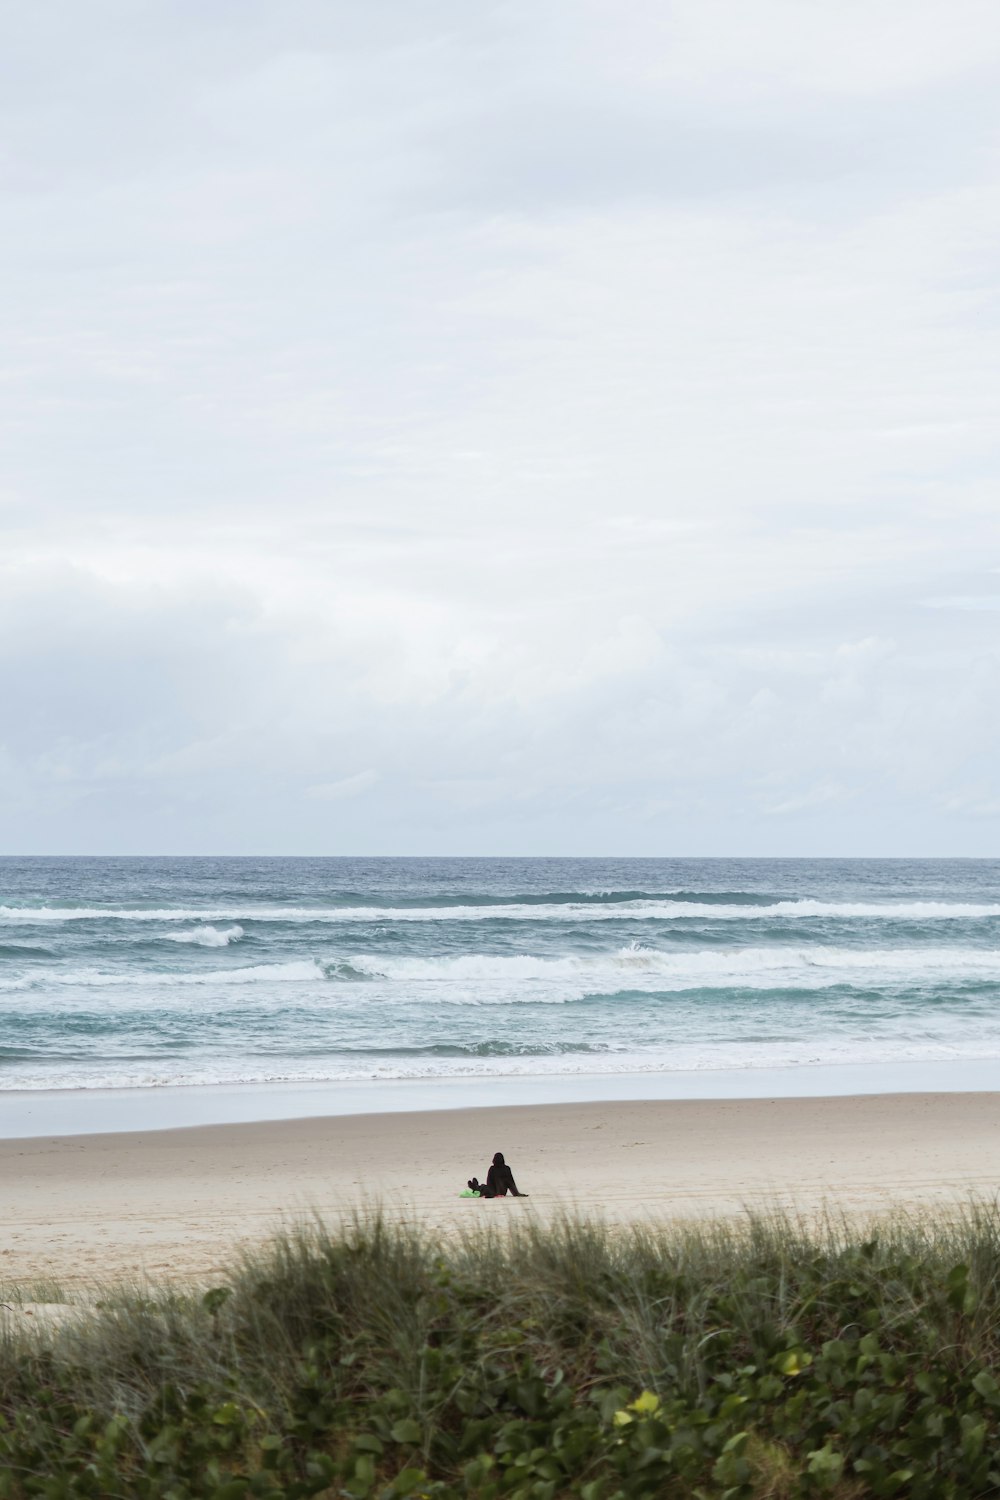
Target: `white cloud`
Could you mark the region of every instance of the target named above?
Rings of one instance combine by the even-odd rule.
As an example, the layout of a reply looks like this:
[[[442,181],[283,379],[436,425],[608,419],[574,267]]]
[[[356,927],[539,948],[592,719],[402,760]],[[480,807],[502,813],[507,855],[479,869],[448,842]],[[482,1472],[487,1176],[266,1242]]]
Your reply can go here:
[[[306,787],[305,796],[322,801],[336,801],[357,796],[373,787],[378,780],[378,773],[373,769],[368,769],[333,782],[321,783]]]
[[[953,609],[971,611],[993,611],[1000,610],[1000,594],[996,595],[970,596],[954,596],[924,601],[927,607],[937,609]]]
[[[982,3],[816,7],[693,0],[635,6],[627,25],[610,5],[319,4],[205,9],[157,2],[123,22],[119,8],[58,5],[59,27],[20,11],[12,24],[3,134],[20,145],[0,161],[0,265],[11,299],[0,366],[0,418],[7,457],[0,506],[0,839],[6,849],[679,852],[993,852],[974,815],[997,801],[1000,649],[991,617],[999,544],[995,407],[1000,29]]]
[[[764,811],[771,816],[782,817],[821,807],[833,803],[841,803],[849,799],[853,794],[838,784],[823,783],[764,807]]]

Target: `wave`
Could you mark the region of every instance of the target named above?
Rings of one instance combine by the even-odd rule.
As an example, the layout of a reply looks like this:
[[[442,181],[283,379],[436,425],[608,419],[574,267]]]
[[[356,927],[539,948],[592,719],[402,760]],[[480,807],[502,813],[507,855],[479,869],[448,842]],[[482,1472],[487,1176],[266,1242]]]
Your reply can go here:
[[[1000,1037],[947,1040],[937,1038],[909,1039],[893,1035],[882,1038],[825,1037],[818,1039],[795,1038],[756,1044],[658,1046],[645,1051],[554,1053],[548,1055],[460,1056],[398,1054],[383,1058],[347,1055],[306,1057],[239,1056],[163,1059],[148,1056],[95,1062],[91,1057],[53,1061],[38,1058],[0,1059],[0,1094],[20,1091],[286,1084],[315,1085],[397,1082],[467,1082],[479,1090],[505,1080],[596,1078],[626,1075],[694,1075],[720,1072],[751,1075],[758,1070],[888,1066],[904,1064],[944,1064],[950,1069],[979,1061],[1000,1062]],[[364,1107],[376,1112],[386,1105],[373,1095]],[[493,1102],[478,1091],[469,1103]],[[955,1072],[949,1070],[947,1088],[955,1087]],[[627,1097],[644,1097],[628,1089]]]
[[[32,990],[40,988],[93,988],[126,987],[144,991],[191,986],[235,986],[262,983],[292,984],[325,981],[328,977],[324,967],[316,961],[310,959],[193,973],[119,972],[110,973],[98,970],[79,970],[0,981],[0,993]]]
[[[222,987],[262,984],[368,985],[381,982],[385,997],[404,1003],[411,997],[424,1003],[429,989],[435,1000],[465,1004],[563,1002],[581,998],[705,989],[808,990],[859,984],[880,987],[893,984],[1000,982],[1000,950],[972,948],[915,948],[867,949],[781,946],[667,951],[632,944],[609,953],[548,958],[529,954],[470,954],[424,957],[363,953],[324,962],[314,958],[192,972],[65,970],[0,980],[0,993],[44,989],[131,988],[145,993],[191,986]]]
[[[476,1004],[479,987],[500,986],[549,984],[554,999],[575,998],[567,989],[605,995],[631,990],[724,988],[817,989],[868,979],[883,984],[894,980],[911,983],[918,978],[1000,980],[1000,951],[975,949],[905,949],[865,950],[822,948],[749,948],[671,952],[631,945],[611,954],[548,958],[525,955],[466,955],[430,958],[354,955],[345,963],[326,966],[330,978],[352,979],[361,976],[404,984],[427,984],[462,987],[461,1001]],[[523,999],[536,999],[530,990],[524,990]]]
[[[386,1059],[396,1062],[406,1059],[467,1058],[548,1058],[613,1055],[620,1050],[612,1045],[582,1041],[535,1041],[496,1038],[478,1042],[388,1046],[363,1046],[339,1045],[336,1052],[337,1059]],[[56,1050],[47,1041],[43,1046],[0,1044],[0,1065],[14,1066],[27,1062],[62,1063],[90,1061],[93,1056],[92,1045],[74,1051],[66,1047]],[[104,1059],[106,1063],[129,1064],[152,1060],[149,1049],[119,1052]],[[289,1055],[302,1062],[311,1057],[330,1059],[330,1047],[304,1044],[293,1049]],[[266,1056],[272,1059],[282,1055],[281,1050],[268,1049]],[[177,1045],[175,1055],[185,1057],[185,1048]],[[163,1048],[155,1055],[162,1060]]]
[[[304,924],[457,921],[482,921],[599,920],[738,920],[823,918],[898,921],[975,920],[1000,917],[1000,904],[932,901],[880,902],[824,901],[810,898],[771,900],[765,902],[718,903],[678,897],[601,902],[465,904],[446,906],[383,907],[375,906],[321,906],[301,907],[245,904],[222,908],[160,907],[0,907],[0,924],[21,926],[67,922],[195,922],[203,925],[218,921]]]
[[[244,934],[244,929],[237,924],[225,929],[219,929],[209,925],[203,925],[186,932],[168,934],[168,939],[178,943],[187,943],[207,947],[224,947],[240,939]]]
[[[483,908],[516,906],[611,905],[633,902],[697,902],[705,904],[723,904],[766,905],[782,898],[773,894],[737,891],[712,891],[704,892],[681,889],[654,891],[639,889],[602,889],[546,892],[472,893],[435,896],[424,894],[410,898],[393,897],[383,902],[370,894],[343,895],[338,904],[348,909],[355,904],[380,909],[424,909]]]

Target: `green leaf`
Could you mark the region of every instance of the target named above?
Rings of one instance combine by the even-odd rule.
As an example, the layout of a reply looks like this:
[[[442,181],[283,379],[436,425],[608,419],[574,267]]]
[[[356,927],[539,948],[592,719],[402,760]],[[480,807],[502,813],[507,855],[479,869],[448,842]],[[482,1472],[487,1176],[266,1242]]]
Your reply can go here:
[[[799,1349],[792,1349],[775,1358],[776,1368],[785,1375],[794,1376],[798,1375],[812,1363],[812,1356],[806,1351]]]
[[[375,1478],[375,1466],[373,1456],[363,1452],[355,1462],[351,1487],[352,1492],[363,1496],[367,1494]]]
[[[423,1434],[420,1424],[411,1418],[404,1418],[397,1421],[391,1428],[391,1437],[393,1441],[403,1444],[418,1444],[422,1442]]]
[[[969,1463],[978,1459],[984,1450],[986,1438],[986,1422],[975,1422],[965,1414],[962,1419],[962,1429],[961,1448],[963,1455]]]
[[[388,1493],[393,1496],[408,1496],[419,1486],[426,1484],[427,1476],[423,1470],[415,1467],[405,1467],[393,1480]]]
[[[473,1491],[485,1483],[495,1462],[492,1454],[485,1453],[479,1455],[464,1466],[463,1471],[463,1477],[468,1488]]]
[[[384,1446],[379,1438],[370,1434],[363,1434],[355,1438],[353,1446],[357,1452],[369,1452],[380,1456],[384,1451]]]
[[[972,1380],[972,1386],[990,1405],[1000,1405],[1000,1386],[990,1372],[982,1369]]]
[[[202,1298],[202,1304],[210,1314],[215,1315],[226,1301],[232,1296],[232,1289],[228,1287],[215,1287],[205,1292]]]
[[[831,1485],[837,1482],[841,1477],[844,1465],[844,1457],[826,1444],[823,1448],[809,1452],[807,1456],[807,1472],[822,1484]]]
[[[977,1298],[968,1285],[969,1267],[960,1263],[951,1269],[946,1278],[947,1292],[947,1299],[950,1305],[960,1311],[967,1313],[975,1310]]]
[[[238,1424],[241,1420],[243,1414],[239,1406],[235,1403],[230,1401],[225,1403],[214,1410],[211,1419],[214,1424],[222,1426],[230,1426]]]

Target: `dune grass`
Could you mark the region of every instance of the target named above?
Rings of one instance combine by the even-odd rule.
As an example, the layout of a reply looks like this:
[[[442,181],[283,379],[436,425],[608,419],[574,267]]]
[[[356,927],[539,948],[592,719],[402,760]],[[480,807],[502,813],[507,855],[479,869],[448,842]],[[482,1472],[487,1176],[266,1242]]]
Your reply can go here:
[[[59,1282],[49,1279],[40,1279],[32,1282],[10,1281],[0,1281],[0,1306],[13,1307],[28,1303],[59,1304],[68,1304],[90,1300],[79,1293],[69,1291]]]
[[[933,1500],[1000,1493],[1000,1212],[978,1206],[946,1224],[902,1218],[864,1230],[831,1220],[819,1228],[778,1215],[694,1228],[620,1230],[568,1220],[553,1228],[523,1222],[508,1234],[480,1232],[443,1248],[424,1236],[374,1219],[330,1235],[314,1224],[239,1263],[228,1283],[201,1294],[115,1292],[90,1314],[29,1339],[8,1329],[0,1337],[0,1496],[154,1497],[158,1500],[405,1496],[606,1500],[678,1496],[902,1495]]]

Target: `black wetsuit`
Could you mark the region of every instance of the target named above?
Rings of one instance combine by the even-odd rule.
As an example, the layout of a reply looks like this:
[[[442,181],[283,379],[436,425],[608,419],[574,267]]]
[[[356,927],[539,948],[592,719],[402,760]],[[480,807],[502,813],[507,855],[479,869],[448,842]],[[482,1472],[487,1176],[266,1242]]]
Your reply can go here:
[[[505,1196],[509,1193],[514,1196],[527,1196],[520,1193],[516,1186],[511,1169],[505,1162],[502,1153],[496,1153],[488,1172],[486,1183],[478,1188],[481,1197],[492,1198],[499,1196]]]

